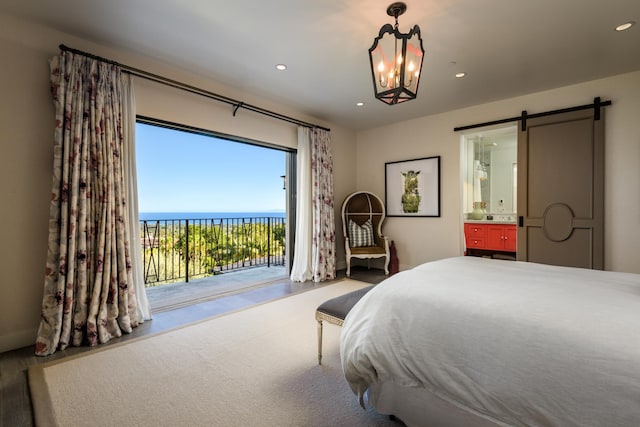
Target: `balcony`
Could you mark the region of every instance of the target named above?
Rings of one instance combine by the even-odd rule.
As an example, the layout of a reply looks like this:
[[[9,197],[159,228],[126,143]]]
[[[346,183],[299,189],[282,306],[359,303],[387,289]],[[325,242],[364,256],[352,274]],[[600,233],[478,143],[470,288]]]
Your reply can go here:
[[[142,254],[145,286],[154,309],[163,306],[179,304],[178,300],[200,300],[208,295],[227,292],[232,288],[237,288],[239,280],[247,286],[284,277],[286,273],[285,263],[286,235],[285,218],[278,217],[257,216],[238,218],[169,219],[140,221]],[[219,275],[221,280],[211,280]]]

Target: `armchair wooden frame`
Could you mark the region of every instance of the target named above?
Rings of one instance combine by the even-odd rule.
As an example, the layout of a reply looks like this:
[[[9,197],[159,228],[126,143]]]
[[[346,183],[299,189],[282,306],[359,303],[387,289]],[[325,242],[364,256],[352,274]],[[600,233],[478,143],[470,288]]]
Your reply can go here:
[[[342,225],[345,244],[346,266],[346,276],[350,277],[351,258],[367,259],[369,269],[370,267],[370,260],[376,258],[384,258],[384,269],[385,275],[389,274],[389,264],[390,258],[389,239],[382,234],[381,228],[386,216],[384,204],[380,198],[374,194],[366,191],[361,191],[350,194],[344,201],[342,205]],[[350,220],[361,226],[369,219],[373,222],[374,246],[352,247],[349,237],[348,228],[348,224]]]

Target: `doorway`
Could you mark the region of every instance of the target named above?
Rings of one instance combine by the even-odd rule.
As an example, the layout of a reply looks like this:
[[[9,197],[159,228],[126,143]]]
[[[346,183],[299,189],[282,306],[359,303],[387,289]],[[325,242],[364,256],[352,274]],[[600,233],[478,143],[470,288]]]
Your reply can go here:
[[[513,122],[518,123],[517,150],[517,163],[513,166],[514,186],[513,201],[517,208],[517,260],[565,266],[598,269],[604,269],[604,112],[602,108],[612,104],[597,97],[590,104],[529,115],[525,110],[520,116],[486,123],[455,128],[454,131],[466,131]],[[482,148],[482,134],[466,133],[462,138],[462,158],[463,184],[462,199],[466,250],[477,245],[486,246],[492,238],[484,221],[494,220],[494,216],[485,212],[486,204],[480,181],[488,179],[486,160],[473,144],[473,138],[480,139]],[[499,237],[504,241],[513,241],[506,232]]]
[[[144,279],[152,307],[156,311],[159,307],[176,306],[284,278],[288,275],[288,219],[292,212],[289,196],[291,185],[287,185],[287,177],[295,172],[295,152],[268,144],[147,118],[138,118],[136,129],[136,160],[138,184],[138,199]]]
[[[516,259],[517,181],[516,177],[517,165],[517,128],[513,125],[509,126],[477,129],[462,136],[462,178],[463,216],[466,254],[470,255],[506,259]]]

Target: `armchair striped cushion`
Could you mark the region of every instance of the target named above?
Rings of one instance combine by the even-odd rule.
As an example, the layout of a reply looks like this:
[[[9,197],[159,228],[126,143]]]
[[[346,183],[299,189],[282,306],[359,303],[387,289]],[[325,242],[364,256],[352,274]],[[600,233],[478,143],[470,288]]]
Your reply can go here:
[[[352,220],[349,220],[348,229],[349,238],[349,242],[351,247],[357,247],[374,246],[373,227],[372,221],[369,219],[361,226]]]

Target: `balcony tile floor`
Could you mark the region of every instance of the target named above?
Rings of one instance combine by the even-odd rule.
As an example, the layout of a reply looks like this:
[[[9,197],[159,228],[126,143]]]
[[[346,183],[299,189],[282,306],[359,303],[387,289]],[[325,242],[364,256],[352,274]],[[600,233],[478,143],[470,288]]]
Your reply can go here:
[[[222,273],[217,275],[191,280],[187,282],[179,282],[155,286],[147,288],[147,295],[153,314],[182,307],[224,296],[235,294],[274,283],[288,280],[285,266],[272,266],[270,267],[256,267]]]

